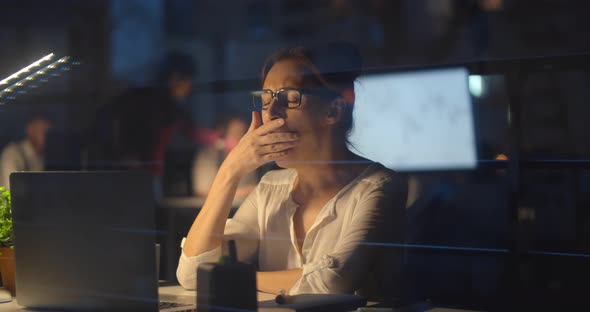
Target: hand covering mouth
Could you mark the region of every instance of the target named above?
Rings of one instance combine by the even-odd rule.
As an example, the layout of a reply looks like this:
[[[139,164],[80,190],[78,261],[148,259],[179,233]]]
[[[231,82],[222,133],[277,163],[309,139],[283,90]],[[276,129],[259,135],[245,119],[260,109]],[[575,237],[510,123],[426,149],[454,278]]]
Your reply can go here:
[[[285,128],[281,128],[277,129],[271,132],[272,133],[297,133],[297,131],[290,130]]]

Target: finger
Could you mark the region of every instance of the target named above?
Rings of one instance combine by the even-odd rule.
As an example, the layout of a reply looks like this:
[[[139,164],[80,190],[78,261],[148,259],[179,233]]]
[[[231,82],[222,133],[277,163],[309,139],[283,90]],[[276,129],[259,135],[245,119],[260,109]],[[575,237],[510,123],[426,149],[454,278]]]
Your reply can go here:
[[[277,133],[270,133],[266,135],[262,136],[259,137],[257,141],[259,145],[264,145],[273,144],[283,142],[299,141],[299,134],[294,132],[279,132]]]
[[[269,162],[278,160],[285,157],[291,150],[292,149],[288,149],[279,152],[266,154],[261,157],[261,162],[263,163],[267,163]]]
[[[259,113],[256,111],[252,111],[252,118],[250,126],[248,130],[248,132],[252,131],[260,127],[261,125],[261,119]]]
[[[284,119],[280,118],[279,118],[264,124],[258,128],[256,130],[257,134],[261,135],[265,135],[280,128],[280,127],[284,125],[285,121]]]
[[[259,152],[260,154],[265,155],[270,153],[274,153],[281,152],[286,150],[291,149],[296,146],[299,143],[295,141],[291,142],[284,142],[272,144],[267,145],[260,147]]]

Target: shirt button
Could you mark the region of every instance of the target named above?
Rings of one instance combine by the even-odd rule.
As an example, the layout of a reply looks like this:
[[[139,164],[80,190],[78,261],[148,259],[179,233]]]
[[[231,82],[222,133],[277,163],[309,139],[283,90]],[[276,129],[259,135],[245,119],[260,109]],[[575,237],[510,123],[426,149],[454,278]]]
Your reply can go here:
[[[334,267],[334,262],[335,262],[333,258],[327,255],[324,255],[322,258],[322,263],[325,267],[332,268]]]

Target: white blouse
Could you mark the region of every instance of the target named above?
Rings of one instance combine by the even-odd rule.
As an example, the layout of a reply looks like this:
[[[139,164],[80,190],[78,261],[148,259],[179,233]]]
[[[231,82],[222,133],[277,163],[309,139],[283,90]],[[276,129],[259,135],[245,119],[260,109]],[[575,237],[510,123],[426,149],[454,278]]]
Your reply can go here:
[[[368,275],[377,262],[384,242],[402,243],[403,239],[403,230],[407,184],[406,179],[377,163],[367,167],[361,174],[342,189],[324,206],[306,235],[300,253],[297,245],[293,217],[298,206],[292,199],[291,192],[297,175],[295,170],[287,169],[269,172],[261,180],[257,187],[242,204],[232,219],[227,220],[224,234],[225,240],[236,239],[238,258],[242,261],[258,264],[258,271],[275,271],[302,268],[302,276],[291,289],[289,294],[314,293],[351,293],[365,285]],[[221,246],[193,257],[189,257],[182,253],[177,270],[177,278],[184,288],[195,289],[197,280],[197,268],[200,263],[209,262],[217,262],[222,253]]]

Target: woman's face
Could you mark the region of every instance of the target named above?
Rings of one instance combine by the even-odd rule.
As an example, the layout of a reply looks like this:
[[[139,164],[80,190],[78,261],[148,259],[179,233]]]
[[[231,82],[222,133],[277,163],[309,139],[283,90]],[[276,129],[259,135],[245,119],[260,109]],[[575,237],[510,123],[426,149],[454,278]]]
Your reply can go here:
[[[319,97],[308,95],[302,95],[301,100],[301,104],[298,108],[287,109],[278,105],[276,99],[273,99],[268,109],[262,111],[262,117],[264,124],[276,118],[285,118],[285,125],[278,130],[280,132],[292,132],[299,134],[299,144],[288,152],[287,156],[277,163],[282,167],[292,167],[298,163],[303,163],[316,160],[322,148],[327,147],[326,140],[329,129],[324,121],[325,114],[323,112]],[[283,88],[305,89],[311,87],[305,84],[302,65],[293,60],[283,60],[274,64],[267,75],[262,88],[270,90],[274,92]]]

